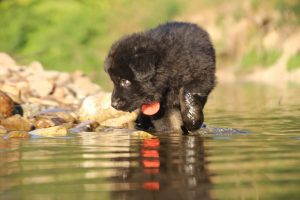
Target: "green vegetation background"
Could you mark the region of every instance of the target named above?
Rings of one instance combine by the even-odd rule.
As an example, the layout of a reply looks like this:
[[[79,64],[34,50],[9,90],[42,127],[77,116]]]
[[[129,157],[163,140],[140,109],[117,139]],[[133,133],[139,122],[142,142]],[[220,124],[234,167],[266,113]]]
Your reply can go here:
[[[0,51],[8,53],[14,57],[20,63],[27,64],[34,60],[40,61],[47,69],[51,69],[65,71],[72,71],[78,69],[88,73],[97,82],[104,86],[108,79],[102,69],[105,56],[109,48],[114,41],[122,35],[147,28],[153,27],[159,24],[173,19],[180,15],[187,13],[196,1],[174,0],[141,0],[137,1],[127,0],[62,0],[58,1],[48,0],[0,0]],[[288,9],[297,14],[300,9],[300,3],[293,4],[294,6],[290,7],[283,0],[271,0],[277,9]],[[255,52],[250,52],[245,62],[251,65],[252,62],[259,62],[259,58],[255,60]],[[223,0],[202,1],[207,4],[217,4]],[[257,7],[260,1],[255,0],[250,1]],[[271,55],[276,58],[277,52]],[[272,59],[265,61],[270,63]],[[292,62],[298,62],[297,58]]]
[[[103,61],[108,50],[113,41],[122,35],[128,33],[151,27],[171,19],[182,10],[183,0],[154,0],[150,1],[146,0],[135,1],[127,0],[102,0],[98,1],[92,0],[62,0],[58,1],[48,0],[2,0],[0,3],[0,50],[8,53],[21,63],[28,63],[34,60],[40,61],[47,69],[51,69],[65,71],[72,71],[78,69],[90,74],[96,81],[102,85],[108,80],[102,71]]]

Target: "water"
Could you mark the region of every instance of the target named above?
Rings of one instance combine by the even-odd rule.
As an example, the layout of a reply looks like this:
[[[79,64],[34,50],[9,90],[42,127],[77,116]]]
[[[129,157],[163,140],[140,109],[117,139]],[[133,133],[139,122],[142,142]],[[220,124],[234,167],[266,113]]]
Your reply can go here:
[[[75,137],[54,139],[23,139],[0,140],[0,199],[99,199],[103,200],[112,199],[231,199],[300,199],[300,87],[290,85],[278,87],[250,84],[233,84],[229,85],[219,85],[210,98],[205,111],[208,127],[234,128],[240,130],[247,130],[248,133],[199,134],[184,136],[175,133],[169,134],[159,133],[157,138],[143,138],[131,135],[125,130],[108,130],[103,133],[84,133]]]

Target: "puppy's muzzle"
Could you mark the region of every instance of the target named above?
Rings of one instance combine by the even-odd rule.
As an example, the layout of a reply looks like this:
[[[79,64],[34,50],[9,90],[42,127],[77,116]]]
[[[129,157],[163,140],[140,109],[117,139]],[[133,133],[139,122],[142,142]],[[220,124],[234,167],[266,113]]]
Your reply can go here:
[[[125,101],[124,101],[119,98],[115,99],[113,99],[111,103],[111,106],[115,108],[116,109],[122,109],[125,105]]]

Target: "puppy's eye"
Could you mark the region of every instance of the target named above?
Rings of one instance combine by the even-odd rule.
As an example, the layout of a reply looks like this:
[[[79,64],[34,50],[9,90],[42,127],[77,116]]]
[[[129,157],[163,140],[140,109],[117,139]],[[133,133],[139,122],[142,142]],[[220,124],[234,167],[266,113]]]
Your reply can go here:
[[[121,79],[120,83],[121,87],[128,87],[132,84],[131,83],[130,81],[125,79]]]

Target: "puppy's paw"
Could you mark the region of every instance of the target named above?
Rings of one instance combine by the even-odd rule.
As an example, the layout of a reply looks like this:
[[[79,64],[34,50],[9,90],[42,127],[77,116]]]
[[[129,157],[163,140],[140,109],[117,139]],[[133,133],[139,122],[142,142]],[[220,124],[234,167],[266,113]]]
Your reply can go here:
[[[181,114],[184,126],[184,128],[182,128],[183,132],[190,131],[194,131],[198,129],[202,126],[204,119],[203,108],[204,106],[199,95],[195,94],[194,94],[186,90],[184,92],[183,88],[182,88],[179,95],[180,105]]]

